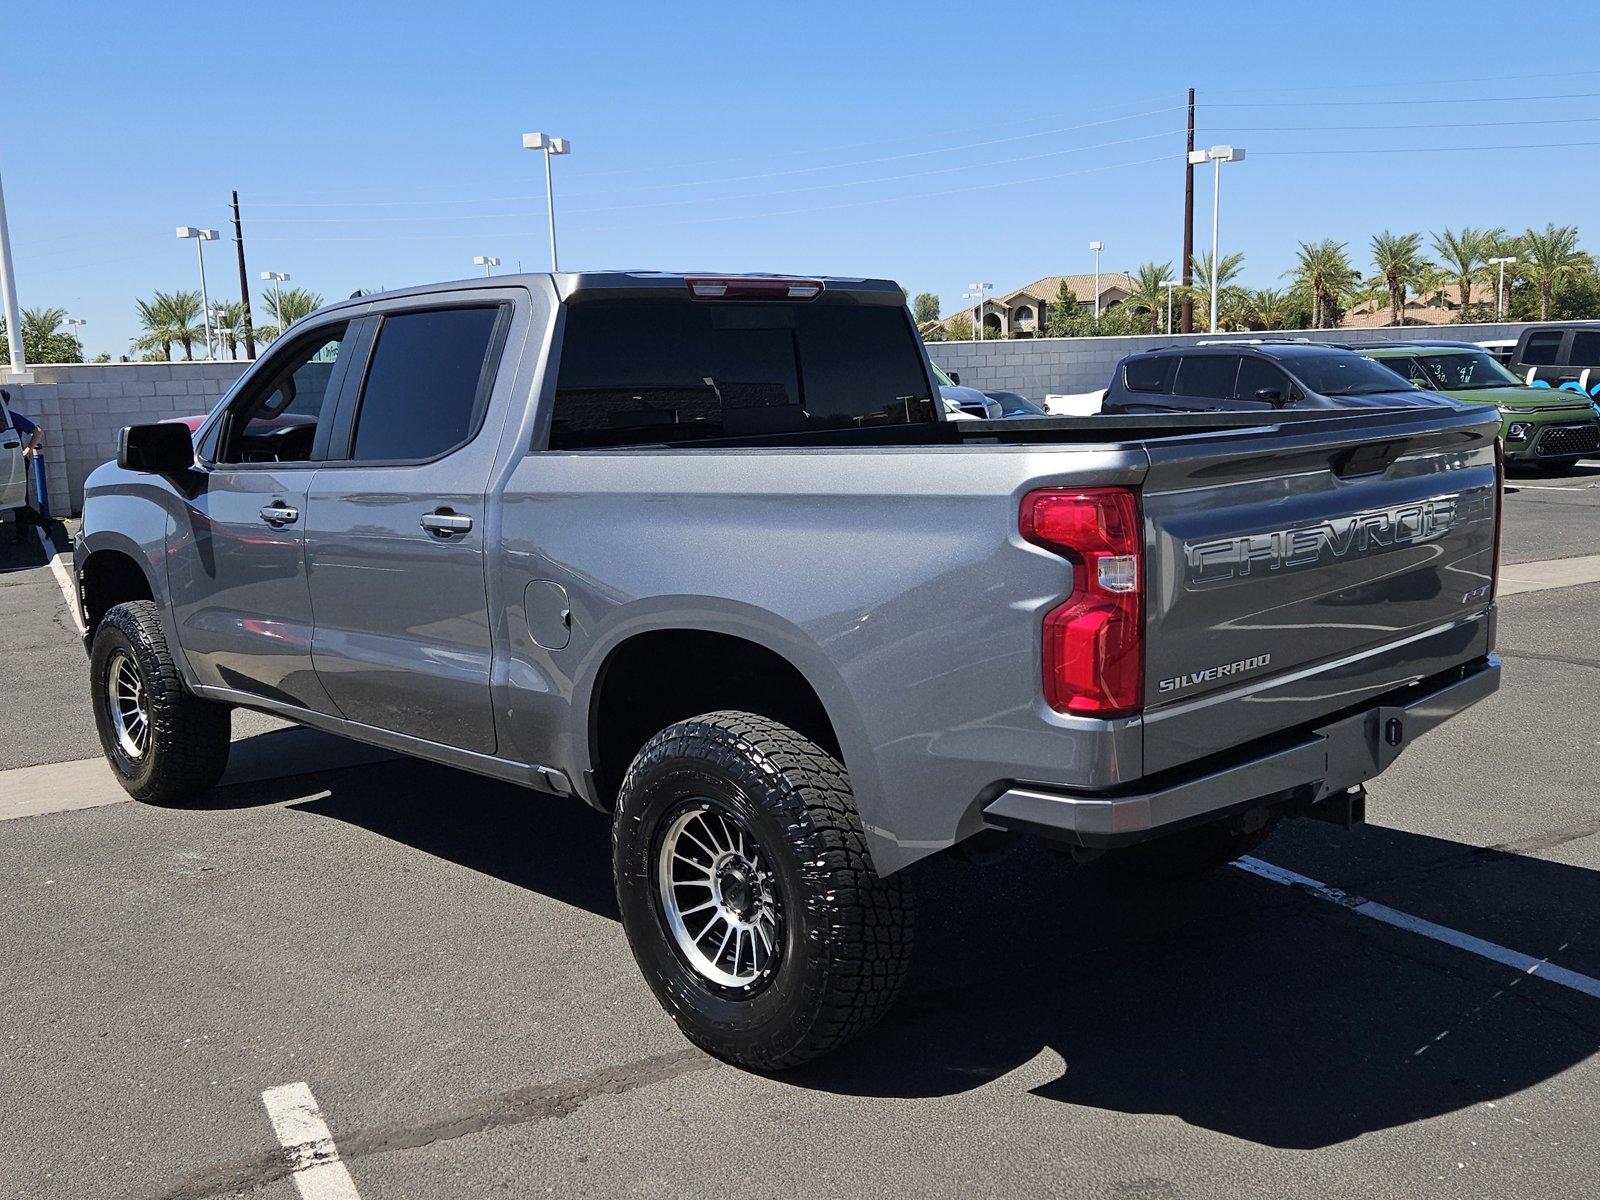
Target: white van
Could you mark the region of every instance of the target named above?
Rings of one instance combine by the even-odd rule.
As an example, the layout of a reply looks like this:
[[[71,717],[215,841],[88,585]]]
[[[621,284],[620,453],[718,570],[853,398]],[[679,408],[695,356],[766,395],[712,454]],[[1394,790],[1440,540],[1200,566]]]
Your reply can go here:
[[[22,507],[26,503],[27,467],[23,454],[25,440],[15,426],[4,398],[0,396],[0,513]]]

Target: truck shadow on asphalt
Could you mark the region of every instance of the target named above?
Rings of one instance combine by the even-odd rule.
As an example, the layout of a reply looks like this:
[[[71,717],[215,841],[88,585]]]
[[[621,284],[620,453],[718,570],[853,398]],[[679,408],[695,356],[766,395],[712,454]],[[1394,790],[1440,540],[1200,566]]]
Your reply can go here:
[[[790,1083],[840,1093],[917,1097],[962,1093],[1017,1069],[1048,1048],[1065,1063],[1059,1077],[1032,1090],[1041,1098],[1116,1112],[1175,1115],[1190,1124],[1277,1148],[1316,1148],[1507,1097],[1569,1069],[1600,1050],[1600,1001],[1553,984],[1518,977],[1517,970],[1356,915],[1349,910],[1229,868],[1189,886],[1151,887],[1101,868],[1073,869],[1049,851],[1034,850],[982,871],[947,862],[930,864],[919,881],[918,960],[903,1001],[865,1042],[784,1077]],[[1258,856],[1434,921],[1591,975],[1600,974],[1600,951],[1583,943],[1600,924],[1600,873],[1370,825],[1351,835],[1297,823],[1266,842]]]
[[[1114,1112],[1175,1115],[1188,1123],[1275,1148],[1314,1148],[1511,1097],[1584,1061],[1600,1049],[1600,1001],[1231,868],[1189,885],[1154,885],[1124,877],[1104,863],[1082,868],[1043,847],[1027,845],[993,865],[978,868],[944,857],[913,867],[918,897],[916,961],[902,1000],[878,1027],[834,1055],[778,1077],[782,1084],[838,1094],[923,1098],[962,1094],[1024,1067],[1028,1078],[1055,1070],[1045,1050],[1063,1060],[1058,1076],[1031,1089],[1039,1098]],[[1439,924],[1600,977],[1600,874],[1501,848],[1485,849],[1376,826],[1346,832],[1294,821],[1258,850],[1259,857]],[[335,772],[294,809],[343,822],[612,920],[618,916],[610,881],[609,821],[585,806],[408,759]],[[1529,841],[1522,849],[1541,849],[1596,832],[1588,827]],[[272,802],[273,784],[235,790],[241,803]]]

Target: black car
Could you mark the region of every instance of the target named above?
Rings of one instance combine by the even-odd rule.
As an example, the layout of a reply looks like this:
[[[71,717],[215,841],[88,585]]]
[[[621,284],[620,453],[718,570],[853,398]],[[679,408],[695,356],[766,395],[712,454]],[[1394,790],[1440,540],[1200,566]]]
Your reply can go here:
[[[1285,408],[1418,407],[1455,406],[1457,402],[1437,392],[1422,391],[1403,382],[1383,366],[1349,350],[1305,342],[1235,341],[1166,348],[1128,356],[1117,364],[1101,410],[1109,414],[1209,411],[1268,410]]]
[[[1551,325],[1528,327],[1522,331],[1510,355],[1509,369],[1524,382],[1537,386],[1561,387],[1582,392],[1592,397],[1600,396],[1600,325]]]

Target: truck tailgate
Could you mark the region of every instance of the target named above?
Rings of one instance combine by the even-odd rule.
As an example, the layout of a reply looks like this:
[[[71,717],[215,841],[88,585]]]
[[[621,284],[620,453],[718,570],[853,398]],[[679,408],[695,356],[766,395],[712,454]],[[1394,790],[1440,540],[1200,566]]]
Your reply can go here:
[[[1268,442],[1229,436],[1152,442],[1143,499],[1147,548],[1144,766],[1147,774],[1326,716],[1487,654],[1492,644],[1492,589],[1499,498],[1495,446],[1497,413],[1400,410],[1379,419],[1311,421],[1281,429]]]

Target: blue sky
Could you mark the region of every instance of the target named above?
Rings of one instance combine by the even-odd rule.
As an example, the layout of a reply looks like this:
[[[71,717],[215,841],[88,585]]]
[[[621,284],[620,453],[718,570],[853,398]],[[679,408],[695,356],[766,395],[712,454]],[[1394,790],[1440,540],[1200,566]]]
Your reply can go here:
[[[1230,140],[1250,150],[1247,162],[1224,169],[1222,248],[1246,253],[1246,283],[1273,287],[1301,239],[1347,240],[1361,264],[1372,232],[1477,225],[1578,224],[1590,249],[1600,246],[1592,199],[1600,182],[1600,71],[1563,71],[1551,47],[1592,45],[1600,15],[1592,6],[1441,3],[929,4],[462,4],[308,5],[77,3],[9,7],[0,153],[22,304],[62,306],[87,319],[86,350],[126,353],[136,295],[196,285],[193,244],[174,239],[179,223],[226,228],[228,189],[241,190],[250,275],[273,268],[328,296],[474,274],[473,254],[499,255],[506,268],[547,269],[541,161],[518,144],[524,129],[567,135],[574,153],[555,163],[563,265],[883,275],[940,295],[948,312],[975,279],[1010,288],[1046,274],[1091,270],[1090,239],[1104,241],[1106,270],[1180,257],[1184,88],[1199,89],[1200,144]],[[238,297],[231,240],[207,248],[213,299]],[[1210,179],[1197,180],[1197,245],[1209,244]],[[1511,45],[1545,48],[1523,59]]]

